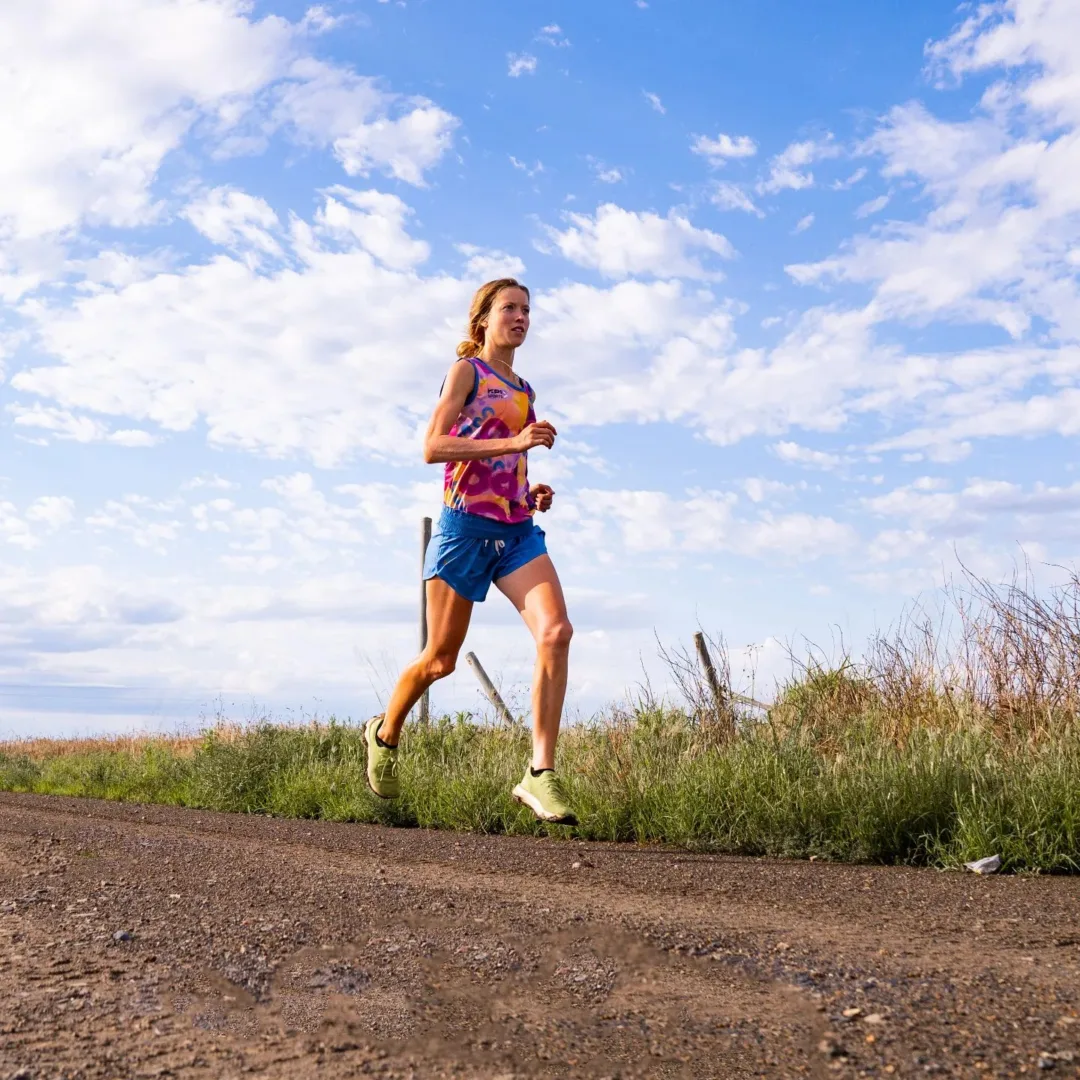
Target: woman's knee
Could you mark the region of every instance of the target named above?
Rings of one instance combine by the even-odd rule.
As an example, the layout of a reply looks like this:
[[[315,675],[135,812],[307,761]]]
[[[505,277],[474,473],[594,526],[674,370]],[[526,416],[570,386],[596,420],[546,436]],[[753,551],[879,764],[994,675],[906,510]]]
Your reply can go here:
[[[457,653],[448,651],[438,651],[424,657],[423,663],[426,675],[433,680],[438,680],[446,677],[453,673],[456,668]]]
[[[559,619],[546,624],[539,629],[537,645],[541,648],[555,650],[568,650],[573,634],[573,627],[567,619]]]

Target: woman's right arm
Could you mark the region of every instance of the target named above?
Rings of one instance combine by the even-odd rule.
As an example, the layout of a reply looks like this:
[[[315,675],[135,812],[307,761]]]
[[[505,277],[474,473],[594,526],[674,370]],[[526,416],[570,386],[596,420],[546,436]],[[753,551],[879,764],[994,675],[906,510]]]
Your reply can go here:
[[[530,425],[515,437],[502,439],[476,439],[453,437],[448,434],[458,419],[474,384],[474,367],[466,360],[459,360],[451,368],[425,434],[424,445],[424,460],[428,463],[468,461],[525,452],[535,446],[552,447],[556,431],[547,421]]]

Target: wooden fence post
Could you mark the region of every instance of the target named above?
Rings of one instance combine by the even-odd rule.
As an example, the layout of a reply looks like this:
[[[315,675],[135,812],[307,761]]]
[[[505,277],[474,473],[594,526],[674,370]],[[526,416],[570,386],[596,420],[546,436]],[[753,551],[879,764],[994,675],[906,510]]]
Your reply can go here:
[[[694,641],[701,664],[712,695],[714,714],[717,722],[722,722],[734,734],[734,716],[725,691],[720,685],[714,664],[708,649],[704,634],[698,631],[694,636]]]
[[[466,654],[466,660],[475,673],[483,691],[495,708],[501,720],[508,726],[514,726],[514,719],[494,685],[491,681],[475,653],[470,652]]]

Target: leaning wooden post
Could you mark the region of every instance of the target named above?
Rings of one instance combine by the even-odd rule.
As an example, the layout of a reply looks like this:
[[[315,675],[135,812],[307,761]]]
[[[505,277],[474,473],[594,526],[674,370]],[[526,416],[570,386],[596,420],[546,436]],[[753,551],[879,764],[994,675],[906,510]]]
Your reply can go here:
[[[714,713],[718,722],[723,718],[727,721],[729,711],[726,695],[721,688],[715,668],[703,632],[696,632],[694,636],[694,641],[713,699]]]
[[[466,655],[466,660],[476,675],[485,694],[493,705],[500,718],[506,725],[511,726],[515,723],[509,710],[475,654],[469,651]]]
[[[424,516],[422,525],[420,600],[419,636],[421,654],[426,648],[428,639],[426,583],[423,576],[423,570],[426,557],[426,552],[431,539],[432,527],[432,519]],[[429,691],[425,689],[419,704],[419,723],[427,725],[430,721],[430,700]]]

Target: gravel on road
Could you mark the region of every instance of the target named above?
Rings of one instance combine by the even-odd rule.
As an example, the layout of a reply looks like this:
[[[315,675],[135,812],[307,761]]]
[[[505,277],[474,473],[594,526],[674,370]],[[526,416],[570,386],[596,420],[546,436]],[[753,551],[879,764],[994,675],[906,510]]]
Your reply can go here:
[[[129,1078],[328,1077],[819,1077],[1080,1075],[1080,879],[998,876],[713,856],[644,847],[392,829],[0,793],[0,1080],[125,1080]]]

